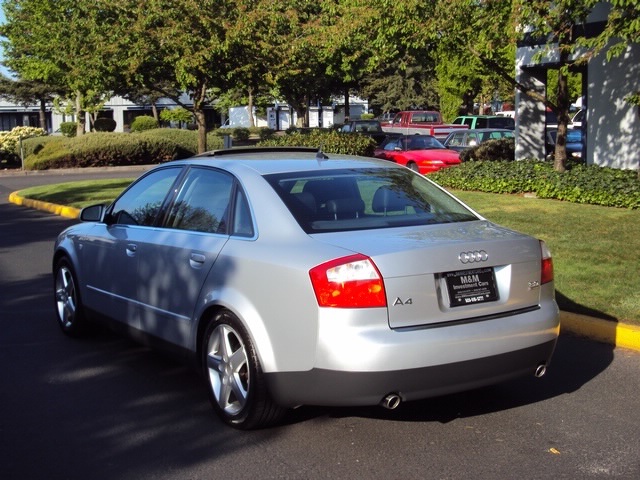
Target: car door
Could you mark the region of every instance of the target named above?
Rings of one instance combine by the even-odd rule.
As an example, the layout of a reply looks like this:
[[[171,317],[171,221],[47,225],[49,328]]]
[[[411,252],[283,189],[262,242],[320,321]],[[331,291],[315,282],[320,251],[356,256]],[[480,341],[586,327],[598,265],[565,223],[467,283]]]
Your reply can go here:
[[[203,284],[220,251],[229,238],[230,216],[232,212],[232,193],[234,189],[234,178],[227,173],[216,169],[203,167],[192,167],[186,175],[162,227],[154,229],[150,234],[137,239],[138,264],[137,279],[137,299],[141,312],[141,329],[146,332],[174,344],[186,346],[197,301]]]
[[[138,259],[137,249],[140,239],[152,232],[170,191],[182,171],[182,167],[168,167],[156,170],[142,177],[128,188],[114,203],[108,210],[104,223],[96,224],[92,229],[91,234],[84,237],[79,252],[87,294],[84,300],[87,307],[107,313],[111,318],[135,328],[139,327],[139,311],[136,298]]]

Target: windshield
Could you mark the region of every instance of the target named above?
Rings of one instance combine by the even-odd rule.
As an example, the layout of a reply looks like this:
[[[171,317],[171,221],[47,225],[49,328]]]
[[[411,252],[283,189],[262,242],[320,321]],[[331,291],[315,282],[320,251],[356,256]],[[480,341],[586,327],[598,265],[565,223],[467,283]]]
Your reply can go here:
[[[265,176],[267,180],[277,192],[305,232],[314,233],[348,230],[360,230],[471,221],[479,218],[452,197],[441,190],[433,183],[409,170],[396,168],[381,169],[356,169],[278,174]]]

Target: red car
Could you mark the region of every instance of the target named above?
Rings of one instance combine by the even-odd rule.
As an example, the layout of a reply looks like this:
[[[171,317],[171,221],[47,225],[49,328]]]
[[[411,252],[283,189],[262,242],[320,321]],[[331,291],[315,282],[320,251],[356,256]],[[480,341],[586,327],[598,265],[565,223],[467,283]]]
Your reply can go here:
[[[374,156],[380,158],[396,162],[422,174],[428,174],[444,168],[450,167],[461,163],[458,152],[448,149],[434,137],[430,135],[398,135],[396,136],[389,136],[374,150]]]

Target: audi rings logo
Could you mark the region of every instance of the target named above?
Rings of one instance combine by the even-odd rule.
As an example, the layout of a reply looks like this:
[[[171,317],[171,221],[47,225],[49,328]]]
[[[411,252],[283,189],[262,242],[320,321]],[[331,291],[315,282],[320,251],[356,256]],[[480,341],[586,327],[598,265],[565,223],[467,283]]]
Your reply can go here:
[[[458,259],[464,264],[487,261],[488,255],[486,251],[482,250],[481,251],[463,252],[460,253]]]

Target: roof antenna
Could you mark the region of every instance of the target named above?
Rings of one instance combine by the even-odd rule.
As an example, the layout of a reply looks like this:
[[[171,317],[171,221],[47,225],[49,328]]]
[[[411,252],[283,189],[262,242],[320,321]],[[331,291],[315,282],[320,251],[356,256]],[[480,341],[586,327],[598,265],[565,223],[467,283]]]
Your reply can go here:
[[[329,157],[325,154],[323,153],[322,149],[322,145],[321,143],[316,154],[316,157],[315,157],[318,162],[329,159]]]

